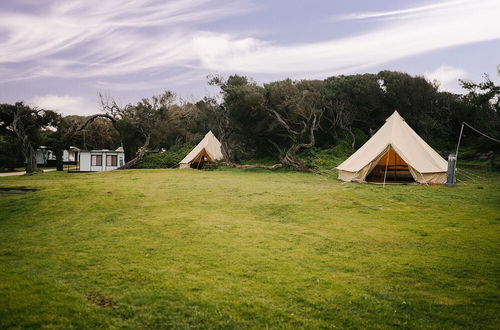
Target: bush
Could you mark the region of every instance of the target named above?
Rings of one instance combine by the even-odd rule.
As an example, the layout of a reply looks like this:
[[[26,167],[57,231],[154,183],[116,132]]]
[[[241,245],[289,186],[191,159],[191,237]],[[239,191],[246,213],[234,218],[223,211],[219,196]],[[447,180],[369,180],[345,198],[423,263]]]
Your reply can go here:
[[[179,163],[193,148],[193,146],[184,146],[176,151],[154,152],[147,153],[144,158],[140,163],[135,166],[135,168],[142,169],[167,168],[171,168],[178,167]]]
[[[334,147],[329,149],[317,149],[315,148],[307,150],[303,152],[299,155],[299,159],[303,161],[306,167],[318,170],[329,170],[333,169],[341,163],[352,154],[353,150],[351,148],[349,143],[345,141],[342,141]]]

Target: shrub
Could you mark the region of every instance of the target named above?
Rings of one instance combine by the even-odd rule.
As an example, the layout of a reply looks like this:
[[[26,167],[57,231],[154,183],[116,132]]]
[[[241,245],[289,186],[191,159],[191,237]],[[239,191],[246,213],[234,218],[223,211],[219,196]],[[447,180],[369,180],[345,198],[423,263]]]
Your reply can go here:
[[[348,142],[342,141],[334,147],[329,149],[317,149],[315,148],[306,150],[299,155],[299,159],[303,161],[306,167],[318,170],[331,170],[337,166],[348,157],[353,152]]]
[[[193,146],[184,146],[176,151],[154,152],[150,152],[146,154],[141,162],[134,167],[136,168],[143,169],[166,168],[171,168],[178,167],[179,163],[193,148]]]

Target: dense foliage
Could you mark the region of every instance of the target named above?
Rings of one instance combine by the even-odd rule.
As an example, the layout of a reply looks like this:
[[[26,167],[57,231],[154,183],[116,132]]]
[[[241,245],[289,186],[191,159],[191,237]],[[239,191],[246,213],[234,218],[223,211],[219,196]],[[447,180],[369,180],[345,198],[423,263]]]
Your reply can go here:
[[[184,146],[175,151],[151,152],[146,154],[141,162],[134,167],[137,168],[149,168],[153,169],[158,168],[173,168],[178,167],[180,161],[192,150],[193,146]]]
[[[35,148],[43,143],[57,150],[73,145],[83,149],[116,148],[122,144],[132,167],[156,167],[160,164],[170,164],[173,154],[155,155],[146,152],[162,150],[177,152],[183,146],[196,144],[211,129],[222,143],[224,157],[231,162],[246,162],[250,159],[265,158],[299,169],[318,168],[313,158],[325,156],[341,159],[363,144],[396,109],[421,137],[443,155],[454,152],[463,121],[489,135],[498,138],[500,131],[500,89],[487,75],[481,83],[461,81],[464,94],[455,94],[440,90],[438,85],[420,76],[413,76],[400,72],[382,71],[377,74],[363,74],[331,77],[324,80],[307,80],[295,81],[288,79],[259,85],[247,77],[236,75],[227,77],[211,76],[208,83],[220,88],[220,96],[213,98],[206,98],[193,103],[179,102],[170,91],[120,108],[112,98],[101,98],[103,113],[88,118],[75,116],[52,117],[51,131],[47,131],[47,122],[31,127],[31,144]],[[16,105],[0,105],[1,167],[6,167],[19,161],[19,153],[7,152],[20,142],[12,128],[12,112]],[[492,164],[499,151],[499,144],[482,136],[473,130],[466,128],[463,135],[461,157],[488,158]]]

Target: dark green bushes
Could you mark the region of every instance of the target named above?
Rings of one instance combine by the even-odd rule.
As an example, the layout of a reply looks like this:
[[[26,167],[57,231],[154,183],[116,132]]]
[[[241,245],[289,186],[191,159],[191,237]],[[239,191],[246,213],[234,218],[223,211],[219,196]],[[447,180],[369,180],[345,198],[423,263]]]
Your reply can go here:
[[[145,155],[144,159],[137,165],[136,164],[135,168],[145,169],[164,168],[171,168],[178,167],[179,162],[193,149],[193,146],[185,146],[175,151],[155,152],[151,152]]]

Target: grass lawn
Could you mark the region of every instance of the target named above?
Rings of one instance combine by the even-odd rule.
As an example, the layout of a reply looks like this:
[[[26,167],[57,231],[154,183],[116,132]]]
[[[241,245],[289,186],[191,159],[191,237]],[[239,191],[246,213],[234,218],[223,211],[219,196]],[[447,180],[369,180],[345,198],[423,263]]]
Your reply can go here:
[[[439,186],[383,186],[360,184],[343,184],[331,177],[291,172],[225,169],[212,171],[176,170],[135,170],[85,174],[51,173],[29,176],[0,178],[0,187],[22,186],[40,188],[37,192],[0,198],[0,328],[19,327],[82,328],[263,328],[267,327],[346,328],[498,328],[500,324],[500,175],[476,171],[481,177],[454,188]]]

